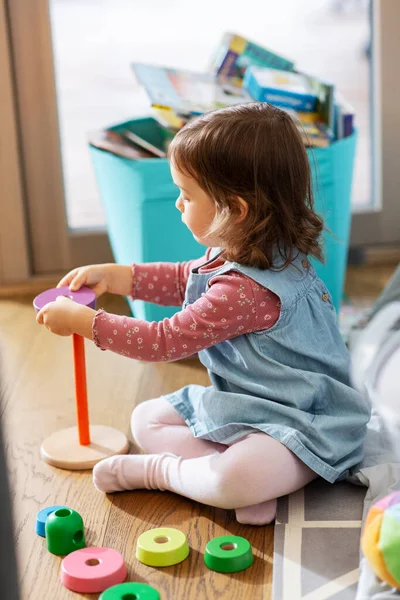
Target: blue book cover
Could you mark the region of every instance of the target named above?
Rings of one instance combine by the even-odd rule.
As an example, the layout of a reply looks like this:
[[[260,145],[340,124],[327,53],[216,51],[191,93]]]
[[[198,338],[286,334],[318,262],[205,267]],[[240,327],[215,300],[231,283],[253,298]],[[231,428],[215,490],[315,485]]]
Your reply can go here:
[[[251,66],[247,69],[244,77],[243,84],[254,100],[268,102],[282,108],[291,108],[298,111],[303,111],[314,112],[317,107],[318,95],[309,77],[299,73]]]

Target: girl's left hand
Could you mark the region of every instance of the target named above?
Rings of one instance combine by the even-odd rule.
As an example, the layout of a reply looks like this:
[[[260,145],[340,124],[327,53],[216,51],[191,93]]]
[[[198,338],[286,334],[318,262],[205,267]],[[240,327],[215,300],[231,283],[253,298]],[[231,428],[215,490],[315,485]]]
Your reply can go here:
[[[69,298],[60,295],[56,300],[48,303],[40,310],[36,317],[37,323],[43,325],[53,333],[62,336],[69,336],[76,332],[75,322],[78,318],[80,311],[83,307]]]

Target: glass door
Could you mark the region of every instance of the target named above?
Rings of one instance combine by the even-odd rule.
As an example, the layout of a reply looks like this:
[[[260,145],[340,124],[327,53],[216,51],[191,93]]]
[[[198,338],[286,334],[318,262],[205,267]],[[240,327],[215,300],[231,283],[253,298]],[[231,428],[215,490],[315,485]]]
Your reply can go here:
[[[203,0],[201,7],[193,0],[176,0],[166,3],[154,0],[0,0],[5,11],[10,50],[11,82],[1,70],[6,86],[12,84],[16,102],[9,102],[13,110],[20,164],[24,212],[21,216],[29,243],[30,273],[41,274],[63,270],[77,264],[112,259],[105,229],[105,222],[87,146],[90,131],[149,112],[147,98],[135,81],[129,65],[134,61],[150,62],[196,70],[205,70],[224,31],[234,31],[294,60],[299,69],[331,80],[355,110],[359,137],[354,182],[352,244],[357,245],[400,242],[400,228],[396,197],[397,165],[395,159],[400,138],[400,125],[397,104],[400,82],[394,75],[400,58],[397,25],[400,19],[400,3],[396,0],[308,0],[305,4],[294,0],[249,0],[244,4],[242,0]],[[0,120],[7,119],[3,111]]]

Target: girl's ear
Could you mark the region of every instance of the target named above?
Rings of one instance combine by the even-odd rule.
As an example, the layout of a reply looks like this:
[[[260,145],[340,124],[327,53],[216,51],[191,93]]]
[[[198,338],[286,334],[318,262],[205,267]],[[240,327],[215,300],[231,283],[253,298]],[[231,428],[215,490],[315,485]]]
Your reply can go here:
[[[238,218],[237,222],[241,222],[247,217],[248,213],[248,208],[249,210],[248,204],[243,198],[239,197],[237,197],[238,202],[239,204],[239,208],[240,214]]]

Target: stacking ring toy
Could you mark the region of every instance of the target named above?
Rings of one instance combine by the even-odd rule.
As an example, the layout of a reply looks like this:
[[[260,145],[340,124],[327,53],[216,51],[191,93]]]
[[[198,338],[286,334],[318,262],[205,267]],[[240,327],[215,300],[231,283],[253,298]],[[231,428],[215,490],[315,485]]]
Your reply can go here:
[[[204,556],[204,561],[207,567],[212,570],[223,573],[231,573],[241,571],[250,567],[253,563],[253,557],[251,545],[245,538],[237,536],[221,536],[213,539],[207,543]]]
[[[80,304],[94,309],[96,304],[96,296],[92,289],[85,286],[76,291],[71,291],[68,286],[61,286],[63,287],[49,289],[36,296],[33,303],[35,311],[37,312],[47,304],[50,302],[54,301],[61,296],[67,297]]]
[[[128,440],[123,433],[111,427],[96,425],[89,427],[89,417],[87,395],[85,353],[84,338],[74,332],[72,337],[73,343],[74,372],[75,380],[75,398],[77,421],[77,427],[68,428],[52,434],[44,440],[41,446],[41,457],[50,464],[60,468],[76,470],[81,469],[90,469],[101,460],[112,455],[126,453],[129,447]],[[95,309],[96,296],[92,289],[84,286],[77,291],[71,291],[68,286],[46,290],[34,298],[33,305],[37,314],[44,306],[61,296],[70,298],[74,302]]]
[[[137,540],[136,557],[140,562],[149,566],[158,567],[164,567],[173,565],[182,562],[189,554],[189,546],[185,535],[179,530],[172,528],[156,528],[148,531],[142,534]]]
[[[127,573],[123,558],[121,554],[115,550],[102,547],[89,547],[73,552],[63,559],[61,566],[61,580],[65,587],[73,591],[81,593],[95,593],[102,592],[108,588],[124,581],[126,577]]]
[[[160,595],[156,589],[146,584],[127,582],[109,588],[100,595],[99,600],[160,600]]]
[[[36,533],[44,538],[46,536],[45,531],[45,523],[48,516],[52,513],[59,509],[68,508],[64,506],[59,506],[51,506],[43,509],[37,513],[36,522]]]

